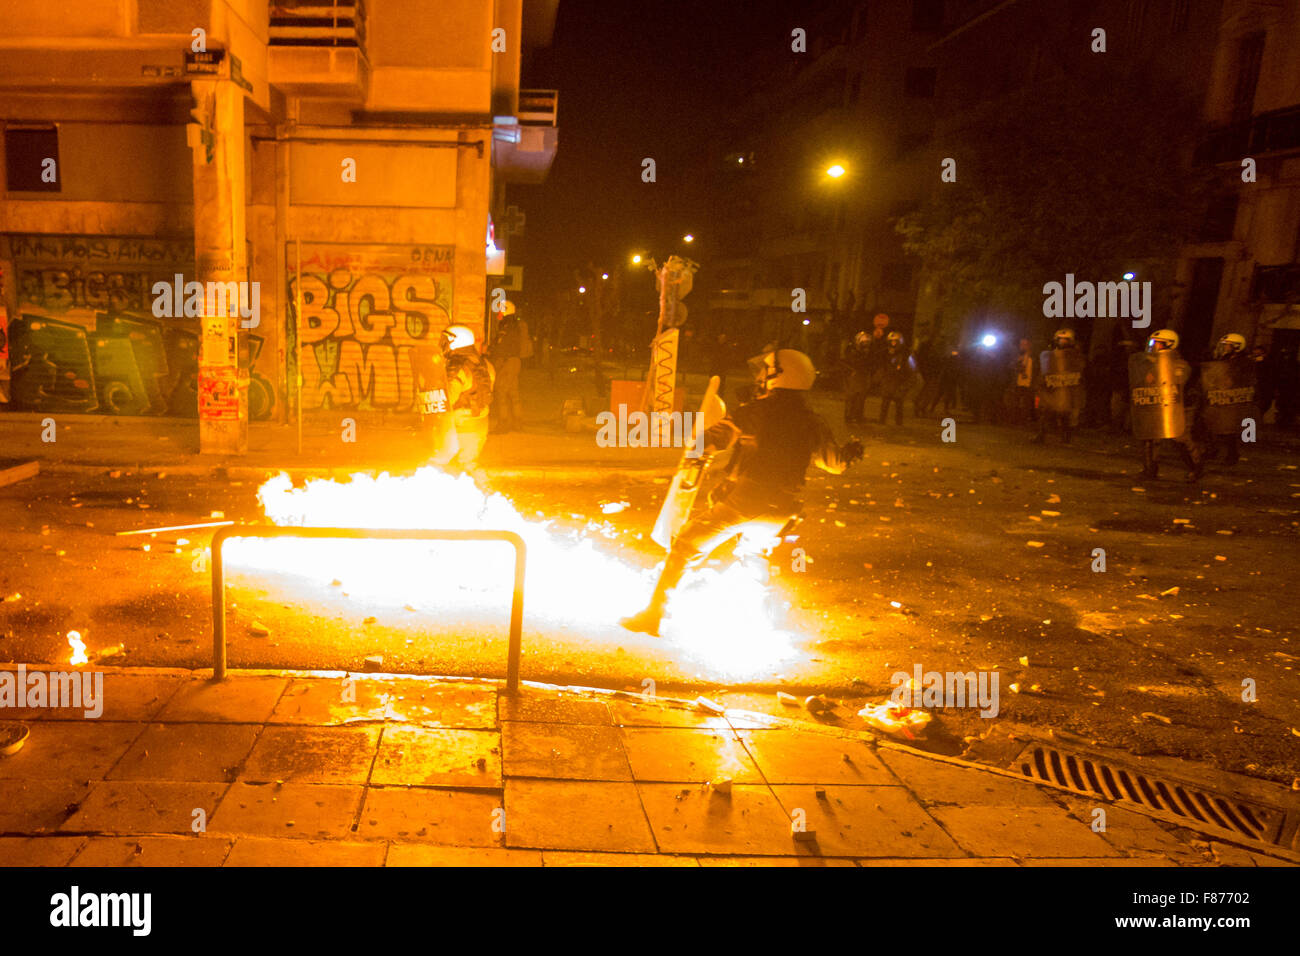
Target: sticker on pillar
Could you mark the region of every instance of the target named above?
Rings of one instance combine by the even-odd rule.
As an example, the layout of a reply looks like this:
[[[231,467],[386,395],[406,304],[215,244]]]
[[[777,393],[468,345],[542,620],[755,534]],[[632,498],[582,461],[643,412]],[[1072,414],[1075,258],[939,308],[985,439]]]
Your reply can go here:
[[[239,412],[239,391],[238,370],[235,366],[227,365],[205,366],[200,368],[198,396],[198,407],[200,419],[208,421],[238,421],[240,417]]]

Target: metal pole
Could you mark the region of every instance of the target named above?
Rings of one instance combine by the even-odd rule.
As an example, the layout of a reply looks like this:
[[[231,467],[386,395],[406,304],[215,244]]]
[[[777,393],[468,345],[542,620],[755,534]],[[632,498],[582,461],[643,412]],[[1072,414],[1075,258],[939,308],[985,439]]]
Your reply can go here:
[[[297,455],[302,455],[303,396],[304,374],[302,364],[301,333],[302,329],[301,243],[299,238],[295,238],[296,261],[295,266],[295,349],[297,408]]]
[[[222,527],[214,534],[211,545],[213,610],[213,681],[219,681],[224,679],[226,671],[226,613],[224,602],[224,575],[221,551],[225,538],[231,529]]]

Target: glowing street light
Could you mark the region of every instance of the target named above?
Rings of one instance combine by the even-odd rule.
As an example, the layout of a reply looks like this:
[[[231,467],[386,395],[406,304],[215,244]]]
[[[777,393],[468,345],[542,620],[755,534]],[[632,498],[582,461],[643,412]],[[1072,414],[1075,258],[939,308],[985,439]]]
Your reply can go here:
[[[585,286],[579,286],[578,290],[580,294],[585,294],[586,290],[587,291]]]
[[[639,254],[634,254],[631,259],[632,264],[640,264],[642,260],[642,256]]]
[[[604,280],[608,280],[610,274],[606,273],[602,273],[601,275],[601,279]]]
[[[847,170],[843,165],[836,163],[827,168],[825,172],[830,178],[837,179],[845,175]]]
[[[695,239],[694,234],[688,233],[683,236],[683,241],[687,243],[692,243]]]
[[[986,333],[981,340],[981,344],[986,348],[992,348],[997,344],[998,340],[997,336],[991,333]]]
[[[1131,272],[1127,272],[1123,274],[1123,279],[1127,281],[1132,281],[1135,277],[1135,273]]]

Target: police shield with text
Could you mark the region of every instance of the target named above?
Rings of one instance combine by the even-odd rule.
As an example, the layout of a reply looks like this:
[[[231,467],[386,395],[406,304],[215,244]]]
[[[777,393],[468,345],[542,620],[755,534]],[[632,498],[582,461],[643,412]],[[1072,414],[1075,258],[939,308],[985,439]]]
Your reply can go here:
[[[1142,478],[1155,479],[1158,475],[1159,442],[1167,440],[1176,443],[1191,481],[1199,480],[1203,466],[1201,450],[1191,437],[1186,405],[1186,389],[1192,376],[1192,368],[1178,352],[1179,337],[1173,330],[1163,329],[1152,334],[1148,340],[1146,351],[1132,355],[1129,360],[1129,386],[1133,434],[1141,441],[1143,460]]]
[[[704,453],[733,449],[724,480],[711,496],[709,506],[688,518],[672,541],[669,554],[646,609],[620,621],[627,629],[658,636],[670,592],[676,587],[691,560],[706,556],[736,536],[749,532],[775,538],[796,518],[802,507],[800,495],[809,463],[837,475],[863,456],[862,444],[856,440],[837,445],[826,422],[810,408],[805,393],[812,387],[816,372],[807,354],[789,349],[779,349],[764,354],[758,377],[759,397],[744,404],[705,432]]]
[[[1257,379],[1257,365],[1247,353],[1245,337],[1237,333],[1227,333],[1219,340],[1212,360],[1201,363],[1200,374],[1203,403],[1201,407],[1201,420],[1206,434],[1216,447],[1224,443],[1227,448],[1225,462],[1229,466],[1237,464],[1244,431],[1260,417],[1256,401]]]
[[[1084,356],[1077,347],[1075,333],[1070,329],[1060,329],[1054,335],[1051,349],[1043,351],[1040,355],[1040,387],[1039,430],[1033,441],[1039,444],[1044,443],[1049,426],[1060,432],[1063,443],[1070,443],[1073,431],[1077,427],[1080,413],[1083,408],[1085,396],[1083,376],[1085,365]]]

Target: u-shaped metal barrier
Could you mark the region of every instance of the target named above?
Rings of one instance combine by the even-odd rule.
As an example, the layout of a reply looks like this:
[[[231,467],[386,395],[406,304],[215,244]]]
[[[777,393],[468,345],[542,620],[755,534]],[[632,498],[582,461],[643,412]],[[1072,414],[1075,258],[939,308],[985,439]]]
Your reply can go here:
[[[213,680],[224,679],[226,672],[226,618],[224,598],[224,566],[221,549],[228,538],[308,538],[465,541],[497,541],[510,544],[515,549],[515,563],[509,639],[507,673],[507,691],[513,694],[518,689],[522,634],[523,594],[525,576],[526,548],[524,540],[516,532],[501,530],[440,530],[374,529],[248,525],[224,527],[215,532],[211,546],[213,614]]]

